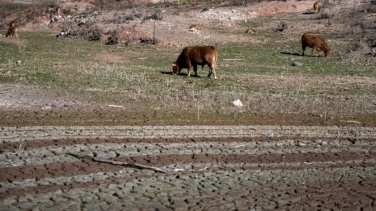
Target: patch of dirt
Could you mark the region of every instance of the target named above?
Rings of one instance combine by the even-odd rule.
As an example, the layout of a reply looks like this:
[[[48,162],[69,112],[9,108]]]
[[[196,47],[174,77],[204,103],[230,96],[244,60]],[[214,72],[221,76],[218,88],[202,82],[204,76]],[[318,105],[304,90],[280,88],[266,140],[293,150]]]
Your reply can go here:
[[[113,54],[109,53],[99,53],[101,54],[96,54],[94,57],[95,60],[103,61],[107,61],[112,62],[120,63],[124,61],[124,58],[118,55]]]
[[[97,30],[101,33],[100,39],[105,42],[110,36],[116,36],[121,44],[139,43],[143,40],[152,40],[161,45],[166,46],[180,47],[191,44],[200,44],[199,42],[225,43],[234,39],[220,33],[216,33],[209,29],[213,27],[222,27],[225,29],[238,30],[244,32],[246,28],[238,26],[237,21],[249,21],[260,16],[281,13],[300,13],[312,10],[313,0],[306,1],[266,2],[259,4],[252,3],[245,6],[240,6],[220,5],[216,7],[209,7],[204,5],[184,6],[171,5],[170,3],[164,4],[160,4],[150,7],[136,6],[129,3],[129,9],[125,8],[122,12],[112,11],[93,11],[96,2],[66,1],[53,5],[47,5],[43,8],[32,8],[8,17],[2,20],[2,25],[5,29],[11,20],[17,20],[21,31],[41,30],[46,28],[65,31],[63,32],[72,31],[64,36],[84,36],[85,32]],[[192,31],[188,30],[191,24],[201,24],[202,30]],[[250,38],[245,36],[240,36],[235,39],[239,42]]]
[[[55,90],[51,91],[51,89],[44,89],[32,86],[11,84],[0,84],[0,109],[4,111],[10,110],[14,110],[18,111],[23,110],[40,110],[62,109],[66,110],[74,108],[85,108],[91,105],[83,99],[76,96],[71,95],[62,90],[53,89]]]

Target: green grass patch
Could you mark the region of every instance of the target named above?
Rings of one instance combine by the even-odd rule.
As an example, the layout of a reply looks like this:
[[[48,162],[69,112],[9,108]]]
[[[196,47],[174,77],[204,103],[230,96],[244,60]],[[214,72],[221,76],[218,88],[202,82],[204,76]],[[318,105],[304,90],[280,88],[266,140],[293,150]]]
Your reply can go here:
[[[215,91],[219,86],[226,90],[237,91],[239,76],[245,77],[249,74],[270,75],[277,75],[334,76],[356,76],[375,77],[376,64],[372,63],[355,62],[346,58],[341,61],[335,53],[327,58],[314,56],[310,57],[310,49],[306,49],[306,56],[301,56],[300,42],[266,42],[254,44],[248,43],[243,45],[231,44],[217,46],[219,50],[219,58],[217,74],[221,78],[220,86],[205,79],[208,72],[207,66],[198,70],[200,78],[192,78],[188,80],[182,76],[173,77],[169,74],[171,62],[179,55],[179,51],[168,49],[157,49],[152,46],[107,46],[100,42],[93,42],[76,39],[63,39],[55,38],[50,32],[28,33],[24,32],[21,39],[2,40],[2,55],[0,59],[2,73],[11,72],[11,76],[2,76],[2,81],[8,81],[35,84],[41,86],[56,86],[69,89],[86,89],[93,86],[99,89],[115,90],[128,89],[138,89],[153,92],[159,86],[167,84],[172,89],[180,89],[188,84],[195,90],[206,90]],[[260,87],[250,85],[246,90],[261,91],[268,90]],[[296,67],[292,65],[292,61],[300,62],[302,66]],[[17,60],[23,61],[20,67],[14,65]],[[107,58],[100,59],[100,54],[108,54]],[[112,61],[110,57],[118,57],[117,61]],[[186,74],[186,68],[181,73]]]
[[[79,39],[67,39],[57,38],[50,32],[23,32],[19,38],[1,39],[0,76],[0,83],[11,83],[30,84],[48,88],[54,88],[79,95],[96,102],[139,103],[148,102],[147,107],[153,109],[177,109],[191,115],[192,120],[209,115],[214,115],[220,118],[247,118],[247,111],[256,114],[298,114],[328,117],[335,115],[355,114],[372,111],[372,96],[376,95],[373,82],[375,75],[376,64],[345,58],[341,60],[334,54],[327,58],[308,56],[310,52],[306,52],[307,56],[301,57],[300,42],[288,41],[270,42],[277,36],[271,34],[262,38],[266,41],[260,43],[230,44],[218,45],[219,57],[217,73],[219,80],[207,80],[208,67],[198,68],[199,77],[186,78],[187,69],[183,69],[181,76],[172,76],[170,64],[180,53],[181,49],[157,48],[153,45],[109,46],[101,42],[92,42]],[[230,105],[234,99],[240,99],[246,106],[240,111]],[[301,66],[292,66],[292,60],[303,64]],[[342,53],[347,46],[335,50]],[[20,66],[15,65],[18,60],[22,61]]]

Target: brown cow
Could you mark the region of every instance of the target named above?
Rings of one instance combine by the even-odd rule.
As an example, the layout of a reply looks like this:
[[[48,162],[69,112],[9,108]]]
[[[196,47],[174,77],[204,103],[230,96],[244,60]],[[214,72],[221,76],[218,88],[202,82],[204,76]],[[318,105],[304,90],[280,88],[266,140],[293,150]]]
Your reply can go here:
[[[18,36],[18,32],[17,34],[18,30],[18,27],[15,22],[16,21],[11,21],[13,22],[10,22],[9,28],[6,34],[6,37],[11,36],[19,37]]]
[[[217,79],[216,72],[216,64],[218,57],[218,52],[215,46],[189,46],[185,47],[177,59],[176,62],[172,63],[172,67],[173,73],[174,75],[179,74],[180,74],[181,69],[186,68],[188,69],[188,73],[187,77],[191,77],[190,76],[192,65],[196,76],[198,76],[197,71],[197,65],[201,65],[202,67],[207,64],[209,68],[209,72],[208,77],[210,78],[211,74],[213,73],[214,74],[214,78]]]
[[[190,24],[189,30],[201,30],[201,25],[196,24],[192,24],[191,26]]]
[[[256,30],[252,28],[249,28],[244,32],[247,33],[251,34],[256,32]]]
[[[320,13],[321,9],[321,3],[318,1],[317,1],[313,4],[313,8],[315,12]]]
[[[313,56],[314,50],[317,50],[318,52],[322,51],[325,53],[325,57],[329,56],[331,51],[332,50],[328,47],[323,38],[308,32],[303,34],[301,39],[302,45],[302,49],[303,51],[302,56],[304,56],[304,52],[307,46],[308,47],[312,48],[311,56]]]

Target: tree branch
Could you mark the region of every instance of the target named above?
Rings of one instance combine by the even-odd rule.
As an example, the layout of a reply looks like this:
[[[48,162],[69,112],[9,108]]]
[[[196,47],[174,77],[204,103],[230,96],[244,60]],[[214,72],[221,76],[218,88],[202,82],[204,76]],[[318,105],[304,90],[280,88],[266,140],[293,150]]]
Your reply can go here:
[[[105,163],[114,165],[118,165],[135,168],[140,169],[147,169],[152,170],[157,172],[166,173],[166,171],[156,167],[149,166],[133,163],[129,163],[121,162],[117,161],[100,159],[87,155],[80,155],[72,153],[65,153],[67,154],[82,160],[85,159],[89,159],[95,162]]]

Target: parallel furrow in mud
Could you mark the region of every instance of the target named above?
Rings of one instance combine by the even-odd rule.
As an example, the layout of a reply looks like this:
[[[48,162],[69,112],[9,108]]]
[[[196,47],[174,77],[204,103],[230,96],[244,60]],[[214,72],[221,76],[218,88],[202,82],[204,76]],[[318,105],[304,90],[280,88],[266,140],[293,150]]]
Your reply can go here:
[[[25,209],[54,210],[72,209],[77,210],[135,210],[139,209],[150,210],[162,209],[167,210],[179,209],[184,210],[253,210],[286,209],[298,210],[305,209],[376,209],[376,128],[356,127],[230,126],[169,126],[75,127],[51,127],[2,127],[0,131],[0,209],[11,210]],[[71,154],[121,162],[145,165],[162,169],[165,173],[119,165],[97,162],[90,159],[79,159]]]

